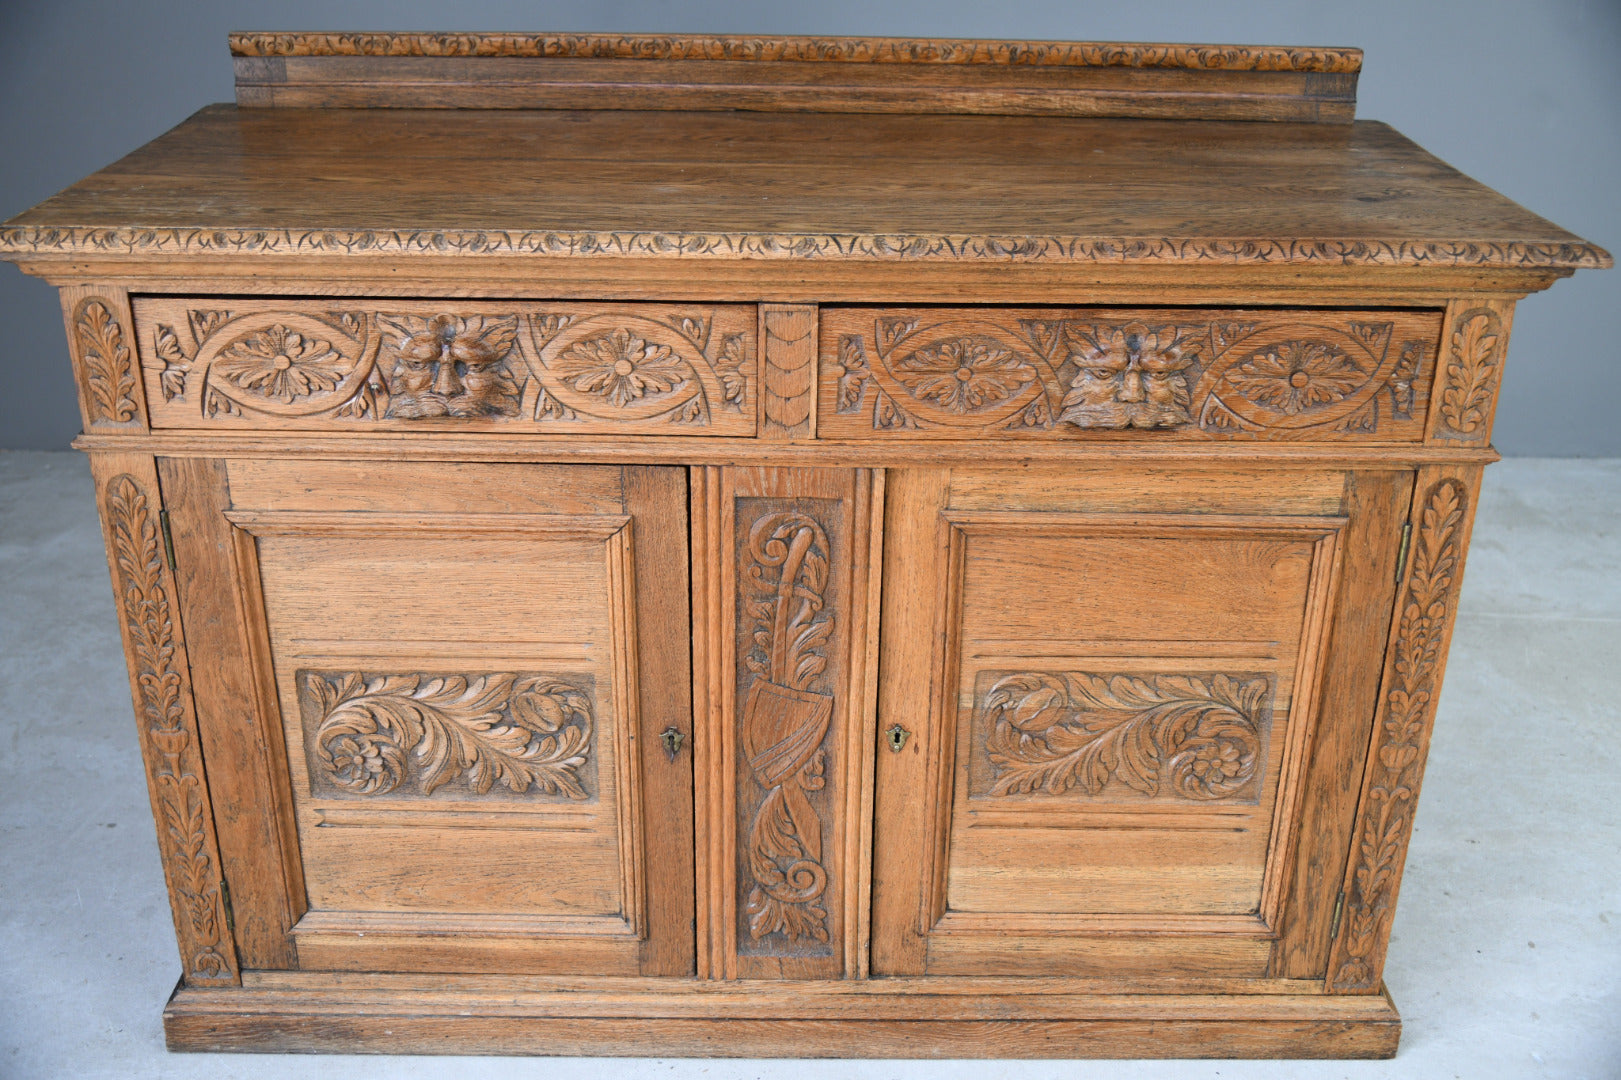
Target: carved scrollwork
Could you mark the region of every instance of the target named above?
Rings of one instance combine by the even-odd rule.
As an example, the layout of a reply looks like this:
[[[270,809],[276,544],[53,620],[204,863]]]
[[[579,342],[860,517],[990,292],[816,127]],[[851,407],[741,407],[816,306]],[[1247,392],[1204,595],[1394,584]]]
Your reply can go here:
[[[115,583],[125,624],[138,691],[137,705],[144,751],[159,826],[158,839],[169,887],[174,897],[178,935],[188,982],[234,982],[237,976],[234,949],[229,941],[216,846],[195,732],[189,713],[180,647],[176,635],[156,517],[145,493],[135,477],[122,473],[105,485],[105,506],[115,567]]]
[[[137,379],[133,355],[126,339],[121,321],[105,301],[95,296],[80,301],[74,311],[73,328],[84,373],[91,422],[127,423],[135,419],[138,409],[135,393]]]
[[[500,314],[408,313],[389,311],[187,310],[185,319],[160,319],[150,327],[152,356],[162,365],[157,378],[165,402],[193,402],[208,420],[249,414],[390,421],[436,419],[530,420],[542,424],[586,420],[622,424],[711,425],[717,410],[743,417],[749,404],[751,344],[733,316],[717,331],[712,313],[643,315],[633,310],[583,311],[577,309]]]
[[[1410,838],[1416,800],[1424,766],[1424,749],[1437,698],[1437,677],[1452,608],[1455,602],[1467,497],[1463,484],[1450,479],[1434,486],[1424,497],[1414,540],[1408,579],[1402,598],[1390,678],[1376,730],[1371,779],[1359,817],[1344,911],[1344,928],[1328,982],[1334,989],[1371,989],[1378,985],[1380,945],[1387,939],[1399,875]]]
[[[517,795],[535,792],[581,800],[591,797],[582,772],[591,754],[593,722],[590,694],[573,684],[545,676],[508,674],[456,675],[329,673],[302,671],[297,675],[303,692],[312,776],[337,795],[372,796],[392,794],[414,773],[417,790],[425,796],[458,779],[472,794],[485,795],[498,783]]]
[[[831,549],[823,527],[806,514],[790,511],[765,514],[754,522],[748,532],[744,614],[750,622],[752,646],[744,660],[753,677],[745,698],[741,735],[748,766],[765,794],[749,828],[745,860],[751,880],[747,903],[750,934],[756,940],[777,932],[792,940],[830,941],[825,900],[829,874],[823,863],[823,823],[807,796],[825,787],[823,743],[832,718],[833,695],[813,689],[827,667],[826,646],[834,627],[834,615],[824,611]]]
[[[992,775],[987,796],[1063,795],[1073,790],[1093,797],[1119,785],[1148,798],[1168,794],[1202,802],[1255,796],[1271,714],[1272,680],[1264,675],[1154,675],[1018,672],[999,676],[982,695],[976,713]]]
[[[867,416],[872,430],[950,430],[1021,433],[1127,429],[1181,431],[1216,437],[1315,438],[1377,434],[1387,422],[1413,422],[1417,383],[1431,349],[1422,338],[1395,340],[1397,324],[1258,318],[1252,321],[1055,318],[990,318],[982,313],[879,316],[869,333],[845,329],[858,315],[833,315],[838,354],[827,359],[836,416]]]

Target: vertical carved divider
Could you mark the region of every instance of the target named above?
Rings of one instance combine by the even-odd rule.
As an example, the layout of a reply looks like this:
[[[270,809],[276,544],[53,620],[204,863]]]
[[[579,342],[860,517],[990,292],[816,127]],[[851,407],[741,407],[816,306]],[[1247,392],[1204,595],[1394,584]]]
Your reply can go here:
[[[205,777],[189,678],[189,668],[172,576],[168,572],[160,526],[157,474],[151,457],[118,454],[93,456],[92,461],[129,672],[142,750],[186,982],[193,985],[231,985],[239,983],[238,961],[224,895],[211,800]]]
[[[137,357],[133,319],[126,290],[114,287],[69,287],[59,290],[71,355],[76,369],[79,398],[85,430],[102,429],[144,430],[147,426],[147,416]]]
[[[1467,297],[1452,301],[1446,311],[1427,423],[1427,441],[1454,444],[1483,444],[1489,441],[1508,345],[1515,302]]]
[[[1437,467],[1420,470],[1413,504],[1411,546],[1405,580],[1398,595],[1380,696],[1344,882],[1344,902],[1338,934],[1331,947],[1325,986],[1332,992],[1377,993],[1381,985],[1384,959],[1423,774],[1456,610],[1481,469]]]
[[[760,309],[761,401],[760,436],[772,440],[814,438],[816,429],[817,341],[817,307],[813,305],[761,304]]]
[[[882,475],[864,469],[706,469],[696,474],[693,487],[694,667],[699,869],[699,973],[710,978],[831,978],[865,976],[873,751],[875,742],[877,605],[883,495]]]

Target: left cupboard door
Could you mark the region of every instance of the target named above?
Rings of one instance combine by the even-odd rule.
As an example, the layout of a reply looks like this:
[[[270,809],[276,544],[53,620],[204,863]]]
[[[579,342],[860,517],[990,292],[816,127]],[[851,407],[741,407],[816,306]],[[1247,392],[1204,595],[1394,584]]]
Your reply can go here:
[[[243,969],[688,975],[694,971],[692,798],[686,470],[602,466],[174,458],[160,461],[202,743],[238,951]]]

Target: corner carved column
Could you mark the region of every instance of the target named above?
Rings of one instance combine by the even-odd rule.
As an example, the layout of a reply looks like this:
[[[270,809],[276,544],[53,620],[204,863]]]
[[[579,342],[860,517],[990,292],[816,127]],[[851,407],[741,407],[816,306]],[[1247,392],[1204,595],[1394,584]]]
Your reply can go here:
[[[695,471],[693,510],[695,760],[698,813],[699,977],[719,978],[858,978],[866,973],[872,755],[875,743],[876,637],[883,491],[882,474],[867,469],[707,468]]]

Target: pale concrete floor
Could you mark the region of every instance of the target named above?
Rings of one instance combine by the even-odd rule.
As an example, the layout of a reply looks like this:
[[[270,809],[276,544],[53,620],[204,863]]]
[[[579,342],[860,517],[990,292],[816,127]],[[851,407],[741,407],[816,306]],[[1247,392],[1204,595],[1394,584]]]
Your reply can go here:
[[[179,971],[145,790],[87,467],[77,454],[0,453],[0,1077],[532,1077],[879,1078],[911,1076],[935,1080],[1070,1077],[1621,1077],[1621,461],[1516,460],[1489,469],[1386,978],[1406,1022],[1401,1052],[1393,1062],[772,1062],[168,1055],[158,1015]]]

